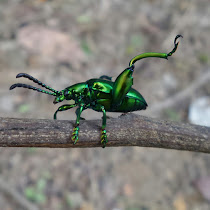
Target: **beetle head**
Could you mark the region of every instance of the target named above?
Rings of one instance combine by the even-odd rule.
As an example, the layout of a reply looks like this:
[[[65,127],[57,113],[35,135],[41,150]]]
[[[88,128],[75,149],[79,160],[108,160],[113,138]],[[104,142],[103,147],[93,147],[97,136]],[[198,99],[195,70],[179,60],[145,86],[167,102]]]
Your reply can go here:
[[[72,94],[74,91],[70,89],[66,90],[68,89],[65,89],[61,91],[56,95],[56,97],[53,102],[55,104],[61,102],[66,99],[69,100],[73,99],[73,94]]]
[[[57,95],[53,102],[55,104],[56,104],[63,101],[65,98],[64,94],[61,92],[60,95]]]

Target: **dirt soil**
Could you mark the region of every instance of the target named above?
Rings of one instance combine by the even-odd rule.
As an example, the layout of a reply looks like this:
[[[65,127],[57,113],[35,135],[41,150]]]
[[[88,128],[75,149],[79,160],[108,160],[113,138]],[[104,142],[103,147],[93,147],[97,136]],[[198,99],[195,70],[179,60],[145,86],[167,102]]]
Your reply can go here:
[[[58,105],[53,105],[53,97],[25,89],[16,89],[9,92],[9,86],[17,82],[33,83],[24,79],[15,79],[16,75],[21,72],[30,74],[57,90],[61,90],[73,84],[106,75],[116,78],[128,65],[130,59],[140,53],[153,51],[168,53],[173,47],[174,38],[178,33],[183,35],[178,50],[168,61],[155,58],[147,59],[137,62],[134,77],[134,88],[140,91],[149,105],[148,110],[136,113],[155,117],[150,113],[153,106],[163,102],[168,98],[185,89],[195,81],[201,75],[210,70],[210,12],[208,0],[193,1],[143,0],[120,1],[114,0],[99,1],[87,0],[50,0],[36,0],[32,1],[24,0],[1,0],[0,11],[0,117],[51,119]],[[69,209],[78,210],[172,210],[210,210],[210,204],[198,190],[195,186],[196,180],[210,176],[210,156],[206,154],[170,150],[132,147],[128,148],[120,148],[70,149],[7,148],[0,148],[0,179],[9,184],[14,191],[40,209],[45,210],[64,210]],[[178,102],[174,101],[174,106],[155,114],[160,118],[188,122],[188,110],[190,103],[198,97],[210,95],[210,83],[204,85],[184,100]],[[0,186],[0,210],[23,209],[19,202]],[[102,114],[87,109],[82,116],[87,119],[100,119]],[[75,109],[58,114],[58,119],[75,119]],[[119,116],[109,112],[108,116],[115,117]]]

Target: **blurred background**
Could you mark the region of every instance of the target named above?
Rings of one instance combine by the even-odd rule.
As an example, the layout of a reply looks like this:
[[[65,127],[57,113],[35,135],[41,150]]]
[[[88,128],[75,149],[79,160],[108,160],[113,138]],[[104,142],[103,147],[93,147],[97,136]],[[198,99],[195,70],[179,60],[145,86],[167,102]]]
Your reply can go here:
[[[33,83],[27,79],[14,79],[18,73],[23,72],[30,74],[57,90],[61,90],[70,85],[103,75],[114,77],[118,76],[128,65],[130,59],[138,54],[151,51],[167,53],[173,49],[173,42],[176,34],[181,34],[185,37],[179,40],[180,44],[176,53],[167,60],[155,58],[147,59],[137,62],[134,77],[134,88],[141,92],[149,105],[148,110],[136,113],[153,117],[184,122],[188,122],[210,126],[210,25],[210,13],[209,0],[179,0],[175,1],[161,0],[108,0],[104,1],[82,0],[8,0],[0,0],[0,117],[23,118],[52,119],[54,113],[59,105],[53,105],[53,97],[25,89],[16,89],[9,92],[9,86],[17,82]],[[156,210],[206,210],[210,209],[210,155],[183,151],[133,147],[127,148],[61,149],[13,148],[0,148],[0,210],[23,209],[64,210],[68,209],[79,210]],[[102,114],[87,109],[81,116],[87,119],[100,119]],[[58,113],[58,119],[75,120],[75,110]],[[119,115],[108,113],[109,116],[116,117]]]

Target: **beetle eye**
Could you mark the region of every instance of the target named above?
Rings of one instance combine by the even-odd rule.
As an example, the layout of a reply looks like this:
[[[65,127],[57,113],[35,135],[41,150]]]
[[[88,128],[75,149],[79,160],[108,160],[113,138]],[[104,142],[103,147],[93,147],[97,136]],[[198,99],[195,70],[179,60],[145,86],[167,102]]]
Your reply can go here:
[[[69,96],[68,90],[65,90],[64,93],[65,98],[68,94]]]

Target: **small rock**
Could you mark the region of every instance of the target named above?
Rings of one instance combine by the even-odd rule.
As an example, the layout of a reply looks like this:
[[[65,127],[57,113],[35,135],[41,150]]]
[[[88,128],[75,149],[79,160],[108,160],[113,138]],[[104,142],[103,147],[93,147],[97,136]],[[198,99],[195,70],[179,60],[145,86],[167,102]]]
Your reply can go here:
[[[198,98],[198,99],[191,103],[190,107],[189,108],[189,112],[188,116],[189,120],[191,123],[206,126],[210,126],[210,97],[205,96],[205,97]]]

